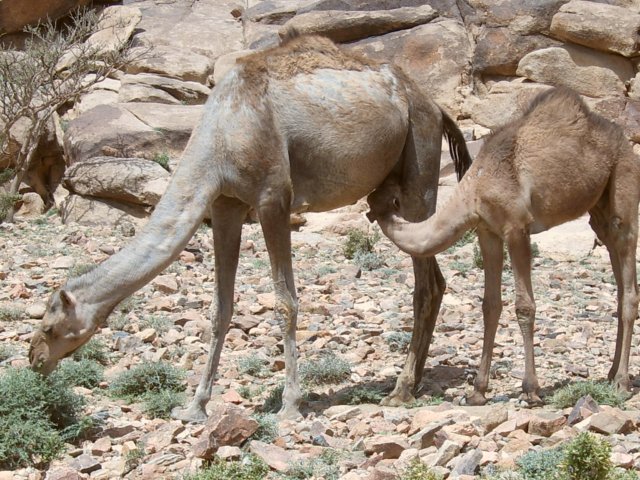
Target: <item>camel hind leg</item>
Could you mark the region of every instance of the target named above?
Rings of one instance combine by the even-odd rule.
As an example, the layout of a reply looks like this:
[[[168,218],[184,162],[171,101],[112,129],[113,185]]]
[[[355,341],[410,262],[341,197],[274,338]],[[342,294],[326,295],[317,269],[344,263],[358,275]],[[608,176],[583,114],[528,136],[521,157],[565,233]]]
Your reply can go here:
[[[206,421],[206,406],[211,396],[212,387],[219,363],[225,337],[231,321],[233,310],[234,287],[239,257],[242,226],[248,212],[249,206],[234,199],[226,197],[220,197],[213,204],[211,210],[211,219],[214,244],[215,266],[215,298],[211,305],[210,318],[212,325],[211,343],[206,366],[191,404],[185,410],[177,409],[172,412],[172,417],[186,421]]]
[[[409,221],[423,221],[435,212],[440,162],[442,134],[442,121],[439,109],[421,94],[415,93],[410,112],[411,123],[402,157],[401,168],[396,170],[387,181],[400,185],[400,195],[401,215]],[[397,405],[415,400],[412,394],[421,381],[428,352],[446,284],[435,258],[413,257],[413,264],[415,283],[413,302],[414,314],[414,328],[407,358],[403,369],[398,378],[393,392],[382,401],[383,405]],[[379,188],[386,188],[384,184]]]
[[[590,224],[602,243],[607,247],[618,290],[617,298],[618,302],[617,310],[618,326],[614,359],[608,377],[619,389],[625,391],[629,389],[629,374],[628,370],[632,336],[634,323],[638,313],[638,304],[639,298],[636,271],[636,250],[638,234],[638,204],[640,193],[638,189],[639,178],[637,161],[634,156],[630,155],[617,165],[610,180],[610,184],[600,200],[590,211]]]

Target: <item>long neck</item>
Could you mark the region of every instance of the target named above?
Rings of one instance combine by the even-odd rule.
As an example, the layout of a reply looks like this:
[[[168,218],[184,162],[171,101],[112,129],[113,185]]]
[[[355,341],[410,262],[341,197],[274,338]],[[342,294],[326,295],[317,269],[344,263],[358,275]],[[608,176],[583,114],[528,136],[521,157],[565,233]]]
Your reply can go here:
[[[433,256],[445,250],[456,242],[468,230],[477,225],[479,218],[475,211],[472,198],[473,183],[465,176],[448,202],[426,221],[411,223],[394,214],[378,219],[378,223],[386,236],[402,250],[413,256]]]
[[[212,138],[214,125],[210,114],[206,114],[194,132],[167,189],[141,232],[126,246],[95,269],[80,277],[70,280],[65,288],[74,294],[80,303],[92,311],[91,317],[96,325],[102,323],[119,302],[146,284],[178,257],[201,223],[210,204],[219,194],[221,186],[221,176],[213,149],[216,142]]]

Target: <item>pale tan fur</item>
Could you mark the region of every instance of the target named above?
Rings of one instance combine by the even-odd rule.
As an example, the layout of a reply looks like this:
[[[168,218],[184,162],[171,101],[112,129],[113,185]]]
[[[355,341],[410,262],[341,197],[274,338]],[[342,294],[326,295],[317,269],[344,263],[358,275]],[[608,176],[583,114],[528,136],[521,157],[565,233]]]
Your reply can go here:
[[[51,372],[60,359],[84,344],[104,322],[118,302],[146,284],[177,257],[200,224],[207,210],[211,217],[214,241],[216,288],[211,314],[213,332],[208,361],[191,405],[175,415],[185,420],[203,420],[233,310],[234,289],[243,220],[251,207],[257,211],[270,257],[276,301],[273,314],[282,322],[286,370],[282,416],[298,416],[301,393],[297,371],[296,326],[298,305],[292,264],[289,219],[291,211],[324,211],[353,203],[386,182],[400,183],[411,206],[405,213],[413,220],[422,220],[434,211],[442,134],[452,142],[457,172],[461,176],[471,163],[461,133],[452,120],[408,79],[390,66],[362,60],[319,36],[290,39],[283,46],[242,59],[214,88],[169,185],[144,229],[127,245],[93,271],[72,280],[52,296],[40,330],[34,334],[30,354],[31,366],[44,373]],[[420,381],[445,283],[434,259],[415,259],[415,330],[405,368],[387,402],[398,403],[412,399],[411,391]]]
[[[412,224],[402,218],[403,200],[398,196],[399,186],[390,186],[371,195],[369,199],[372,209],[369,218],[376,218],[386,235],[404,251],[417,256],[432,256],[449,247],[468,230],[476,228],[483,258],[485,281],[483,312],[485,327],[483,353],[473,395],[468,398],[470,404],[484,404],[493,346],[501,308],[501,277],[503,258],[503,241],[507,244],[515,280],[517,317],[524,338],[525,358],[524,397],[530,402],[537,403],[539,386],[535,371],[533,344],[535,305],[532,292],[530,234],[540,232],[589,212],[591,225],[600,240],[608,249],[618,289],[618,332],[615,354],[609,377],[621,390],[629,389],[628,367],[633,326],[638,310],[638,288],[636,278],[636,252],[638,229],[638,204],[640,200],[640,164],[620,127],[591,112],[577,94],[567,89],[553,89],[539,95],[522,118],[500,129],[486,140],[477,158],[447,204],[428,220]]]

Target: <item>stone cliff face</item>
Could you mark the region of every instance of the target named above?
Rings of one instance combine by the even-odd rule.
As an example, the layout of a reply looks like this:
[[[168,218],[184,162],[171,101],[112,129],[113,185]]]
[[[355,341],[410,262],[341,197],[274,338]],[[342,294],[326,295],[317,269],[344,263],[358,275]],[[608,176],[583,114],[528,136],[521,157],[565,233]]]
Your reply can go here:
[[[95,172],[112,172],[116,164],[125,178],[137,175],[141,162],[168,161],[171,168],[186,143],[208,93],[240,55],[276,44],[290,30],[325,35],[373,58],[397,63],[458,121],[468,139],[473,141],[519,114],[535,94],[553,85],[564,85],[579,91],[594,110],[621,124],[630,140],[640,142],[640,84],[637,78],[639,51],[640,3],[630,0],[587,1],[579,0],[467,0],[463,2],[451,0],[212,0],[159,2],[126,0],[120,8],[138,11],[140,20],[132,34],[137,49],[151,49],[151,54],[134,63],[128,71],[95,87],[60,118],[65,131],[59,134],[59,162],[71,166],[106,156],[118,159],[137,158],[136,162],[119,161]],[[118,198],[118,192],[93,191],[87,187],[86,173],[80,180],[73,177],[81,169],[68,169],[63,185],[68,191],[55,192],[65,217],[91,223],[141,219],[153,204],[157,192],[145,193],[145,185],[159,186],[161,178],[150,178],[135,185],[142,189],[133,196],[148,203],[130,202],[130,198]],[[0,31],[15,31],[27,21],[9,0],[1,2]],[[52,6],[51,13],[64,15],[72,2],[57,2],[65,6]],[[41,184],[50,185],[46,168],[34,175]],[[119,211],[105,216],[104,212],[113,209],[136,210],[134,217]],[[69,210],[83,208],[81,217]],[[110,184],[97,178],[96,185]]]

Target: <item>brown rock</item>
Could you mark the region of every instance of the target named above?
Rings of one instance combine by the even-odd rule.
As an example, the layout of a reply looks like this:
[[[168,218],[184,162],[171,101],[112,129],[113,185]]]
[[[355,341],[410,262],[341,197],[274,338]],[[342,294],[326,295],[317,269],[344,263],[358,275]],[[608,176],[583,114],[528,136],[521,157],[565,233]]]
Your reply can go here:
[[[156,430],[147,434],[142,437],[142,441],[145,446],[145,453],[151,453],[160,452],[174,442],[177,435],[182,432],[185,428],[180,421],[171,421],[173,422],[168,422],[161,426]]]
[[[386,436],[376,436],[371,439],[365,439],[365,451],[368,455],[377,454],[381,454],[383,459],[395,459],[399,458],[403,451],[411,447],[410,446],[405,436],[397,435],[390,435]]]
[[[110,451],[111,450],[112,442],[109,437],[102,437],[95,441],[91,447],[91,455],[101,456]]]
[[[588,418],[589,429],[600,433],[609,435],[618,434],[625,434],[629,433],[635,429],[634,422],[623,411],[613,408],[612,408],[595,414]]]
[[[84,477],[76,470],[72,468],[68,467],[57,467],[49,470],[46,474],[46,480],[82,480]],[[16,478],[12,475],[7,477],[7,479],[12,479]],[[2,472],[0,472],[0,479],[3,479]]]
[[[95,458],[90,455],[86,454],[82,454],[75,458],[70,462],[70,466],[74,469],[81,473],[87,474],[95,471],[101,469],[101,465],[99,461]]]
[[[180,286],[175,276],[173,275],[160,275],[153,280],[152,284],[155,288],[163,293],[168,294],[172,294],[178,292]]]
[[[549,437],[554,433],[562,428],[566,423],[566,419],[564,415],[551,412],[540,411],[531,416],[528,428],[528,433],[531,435],[537,435],[545,437]]]
[[[573,425],[581,421],[595,413],[599,412],[600,410],[599,406],[595,400],[589,395],[580,398],[576,403],[568,417],[567,422],[568,425]]]
[[[26,26],[36,24],[49,18],[53,20],[57,19],[67,14],[78,7],[87,5],[91,3],[89,0],[50,0],[46,2],[33,2],[27,3],[22,0],[4,0],[0,2],[0,34],[19,32]]]
[[[303,455],[296,451],[289,450],[273,445],[269,445],[263,442],[253,440],[249,446],[249,451],[259,457],[271,468],[279,472],[284,472],[289,468],[292,462],[300,460],[304,458]]]
[[[259,425],[257,421],[251,418],[245,410],[237,406],[225,404],[217,407],[210,415],[203,431],[199,438],[199,442],[194,447],[194,455],[199,458],[210,459],[215,453],[219,447],[224,445],[231,446],[238,446],[245,442],[258,428]]]

